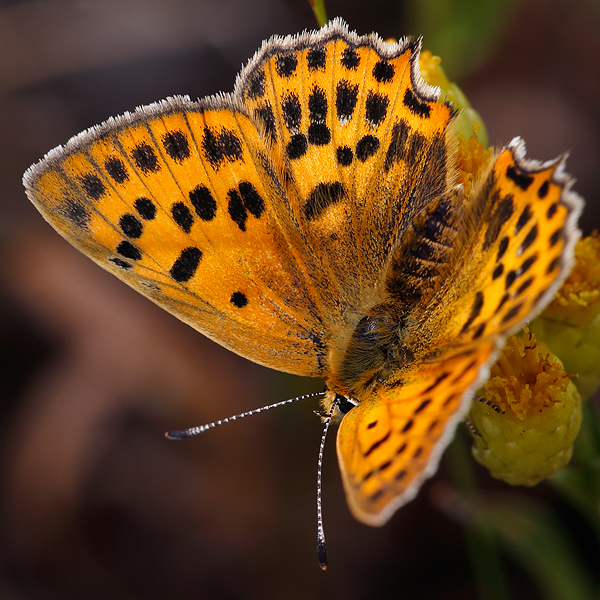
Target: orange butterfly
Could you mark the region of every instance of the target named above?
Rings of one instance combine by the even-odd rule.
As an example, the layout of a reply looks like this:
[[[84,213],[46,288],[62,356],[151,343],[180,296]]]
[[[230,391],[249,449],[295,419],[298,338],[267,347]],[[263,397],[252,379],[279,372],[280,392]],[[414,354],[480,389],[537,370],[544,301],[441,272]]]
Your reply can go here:
[[[233,95],[222,94],[196,102],[179,96],[142,108],[82,133],[29,169],[23,178],[29,197],[52,226],[73,245],[147,297],[220,344],[260,364],[295,374],[327,378],[323,409],[342,417],[336,447],[349,506],[358,520],[380,526],[430,477],[503,340],[547,304],[570,269],[582,201],[571,189],[572,181],[564,172],[562,159],[541,164],[524,158],[524,145],[517,139],[497,152],[467,198],[456,180],[455,152],[449,127],[457,114],[448,102],[438,102],[439,91],[425,84],[418,74],[419,41],[409,39],[390,45],[374,35],[359,37],[337,19],[319,31],[268,40],[239,75]]]

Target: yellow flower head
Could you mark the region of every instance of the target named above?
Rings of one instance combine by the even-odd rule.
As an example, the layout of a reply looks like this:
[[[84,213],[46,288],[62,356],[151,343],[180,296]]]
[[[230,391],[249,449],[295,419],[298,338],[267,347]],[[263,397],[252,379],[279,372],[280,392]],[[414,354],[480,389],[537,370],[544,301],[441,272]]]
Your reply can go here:
[[[484,123],[479,114],[471,106],[465,95],[457,85],[449,81],[441,65],[441,58],[433,55],[429,50],[425,50],[420,53],[419,62],[421,76],[430,85],[441,88],[440,101],[449,100],[460,113],[451,126],[457,140],[457,183],[463,183],[466,198],[470,195],[473,183],[490,160],[492,153],[492,149],[487,147],[487,135]]]
[[[530,333],[525,333],[523,337],[513,336],[509,339],[498,360],[492,367],[489,380],[479,392],[479,396],[495,408],[474,400],[468,417],[478,433],[473,446],[473,454],[478,461],[489,469],[493,476],[513,485],[533,485],[552,475],[570,460],[572,453],[572,445],[581,425],[581,397],[558,359]]]
[[[597,231],[590,236],[579,240],[575,248],[575,266],[552,302],[540,316],[530,323],[530,329],[549,346],[551,350],[561,358],[568,372],[579,375],[574,382],[584,399],[593,395],[600,385],[600,236]]]
[[[579,240],[575,248],[576,263],[571,273],[557,293],[555,298],[542,314],[547,318],[567,322],[573,325],[588,325],[594,318],[600,314],[600,234],[596,230],[592,235]]]

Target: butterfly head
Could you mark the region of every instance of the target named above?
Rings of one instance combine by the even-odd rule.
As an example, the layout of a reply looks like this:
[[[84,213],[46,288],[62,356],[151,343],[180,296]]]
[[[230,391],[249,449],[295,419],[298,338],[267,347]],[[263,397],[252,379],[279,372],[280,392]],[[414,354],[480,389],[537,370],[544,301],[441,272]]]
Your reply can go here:
[[[359,404],[359,400],[348,394],[337,392],[328,388],[321,402],[322,411],[315,411],[322,419],[323,422],[329,419],[334,423],[339,423],[344,417],[344,416]]]

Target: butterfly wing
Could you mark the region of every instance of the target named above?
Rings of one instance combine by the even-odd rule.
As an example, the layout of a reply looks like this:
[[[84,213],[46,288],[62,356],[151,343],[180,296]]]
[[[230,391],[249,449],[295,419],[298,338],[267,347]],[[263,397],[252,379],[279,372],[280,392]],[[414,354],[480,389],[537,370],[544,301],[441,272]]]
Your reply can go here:
[[[268,173],[268,160],[255,127],[234,102],[225,98],[199,104],[177,97],[137,111],[82,134],[52,152],[27,172],[24,179],[29,197],[50,224],[73,245],[135,289],[209,337],[240,354],[267,366],[305,375],[317,375],[322,372],[324,347],[318,335],[324,329],[319,320],[320,308],[312,297],[302,265],[294,251],[294,240],[286,239],[277,222],[282,201],[276,179]]]
[[[452,438],[455,426],[463,413],[467,391],[471,389],[494,349],[494,345],[488,342],[471,355],[446,358],[415,369],[390,385],[377,387],[371,394],[345,415],[340,425],[337,438],[337,453],[349,507],[356,518],[369,525],[383,525],[399,507],[414,497],[423,481],[435,472],[441,454]]]
[[[432,206],[405,240],[392,262],[388,276],[388,290],[401,308],[403,300],[419,298],[422,303],[412,309],[403,339],[403,362],[381,382],[368,388],[358,406],[345,415],[339,429],[337,447],[347,497],[354,516],[371,526],[384,524],[396,509],[414,496],[424,479],[434,472],[442,452],[453,436],[456,424],[468,408],[474,390],[486,380],[489,364],[506,337],[547,304],[571,268],[574,246],[580,234],[575,224],[583,203],[570,189],[572,182],[563,172],[563,160],[542,164],[525,160],[523,144],[516,140],[497,156],[466,205],[459,194]]]
[[[445,132],[453,114],[449,105],[436,103],[437,93],[418,80],[416,73],[418,43],[386,44],[374,36],[357,37],[338,19],[320,31],[267,41],[239,76],[234,96],[219,96],[195,104],[179,97],[146,107],[81,134],[30,169],[24,179],[29,197],[61,235],[105,268],[173,314],[231,350],[263,365],[301,375],[326,375],[330,356],[342,353],[355,326],[367,308],[380,301],[387,260],[401,230],[424,205],[447,185]]]
[[[336,20],[319,32],[290,38],[276,38],[265,45],[241,74],[235,90],[264,131],[285,186],[290,212],[302,239],[310,250],[315,276],[314,285],[323,301],[333,330],[332,343],[337,351],[343,352],[349,336],[368,308],[380,301],[386,268],[392,248],[411,219],[448,186],[446,130],[454,115],[450,105],[437,102],[439,92],[425,85],[418,75],[419,40],[404,40],[397,44],[384,43],[377,35],[360,37],[348,32],[343,22]]]

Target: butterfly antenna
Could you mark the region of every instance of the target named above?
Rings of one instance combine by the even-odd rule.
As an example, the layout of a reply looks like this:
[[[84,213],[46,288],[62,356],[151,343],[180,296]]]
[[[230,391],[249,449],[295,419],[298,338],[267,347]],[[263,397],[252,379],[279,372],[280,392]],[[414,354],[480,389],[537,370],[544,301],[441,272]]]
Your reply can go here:
[[[321,440],[318,459],[317,482],[317,550],[319,565],[322,570],[327,570],[327,561],[326,546],[323,523],[322,510],[322,469],[324,450],[326,437],[337,402],[335,399],[332,406],[327,415]]]
[[[183,439],[194,436],[221,425],[246,417],[301,400],[318,396],[322,396],[326,392],[315,392],[265,406],[210,423],[184,430],[177,430],[166,432],[165,435],[168,439],[177,440]]]

